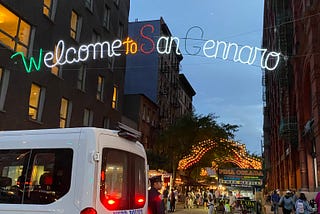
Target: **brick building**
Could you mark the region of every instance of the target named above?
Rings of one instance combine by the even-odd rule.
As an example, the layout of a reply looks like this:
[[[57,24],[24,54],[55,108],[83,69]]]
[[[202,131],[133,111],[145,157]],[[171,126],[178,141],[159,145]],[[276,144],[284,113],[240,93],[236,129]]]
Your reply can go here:
[[[319,39],[319,16],[320,6],[319,2],[310,0],[296,1],[285,1],[265,0],[264,20],[263,47],[274,51],[281,52],[282,56],[280,64],[275,71],[265,71],[263,77],[265,106],[264,107],[264,153],[266,173],[266,187],[270,190],[278,188],[283,190],[291,188],[312,192],[319,190],[320,168],[320,112],[320,77],[320,57],[318,50],[320,46]]]

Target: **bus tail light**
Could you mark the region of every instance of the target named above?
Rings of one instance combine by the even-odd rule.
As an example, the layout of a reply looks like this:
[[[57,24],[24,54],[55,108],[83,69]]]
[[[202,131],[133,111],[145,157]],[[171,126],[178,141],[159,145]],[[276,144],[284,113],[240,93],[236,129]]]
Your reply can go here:
[[[97,214],[97,212],[94,208],[90,207],[88,207],[84,209],[79,213],[82,214]]]

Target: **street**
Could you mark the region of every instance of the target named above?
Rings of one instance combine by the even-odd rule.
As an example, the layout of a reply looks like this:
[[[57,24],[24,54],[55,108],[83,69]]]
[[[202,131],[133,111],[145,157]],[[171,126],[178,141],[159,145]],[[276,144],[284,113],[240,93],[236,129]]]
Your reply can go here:
[[[191,209],[185,209],[183,205],[184,204],[180,202],[177,204],[176,211],[173,213],[180,214],[178,213],[183,214],[187,213],[191,214],[189,213],[196,214],[201,214],[208,213],[208,210],[205,210],[202,206],[198,208],[195,207]]]

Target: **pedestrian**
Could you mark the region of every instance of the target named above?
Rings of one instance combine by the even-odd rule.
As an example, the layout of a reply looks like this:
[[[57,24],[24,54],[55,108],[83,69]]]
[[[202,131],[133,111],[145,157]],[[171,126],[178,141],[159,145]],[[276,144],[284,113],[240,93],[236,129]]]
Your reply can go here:
[[[207,199],[208,213],[209,214],[213,214],[214,212],[214,205],[213,194],[209,193],[211,194],[208,194]]]
[[[218,206],[216,208],[216,214],[225,214],[225,208],[224,201],[222,200],[220,200]]]
[[[318,192],[315,198],[315,202],[317,205],[317,213],[319,214],[320,212],[320,192]]]
[[[271,196],[271,205],[273,208],[273,210],[274,214],[278,214],[278,210],[279,204],[280,199],[279,190],[274,190],[273,194]]]
[[[163,198],[165,209],[165,211],[169,210],[168,204],[169,190],[169,186],[166,186],[165,190],[163,192]]]
[[[208,194],[206,188],[203,192],[203,196],[202,194],[203,200],[203,205],[204,209],[207,209],[208,207]]]
[[[169,197],[170,203],[170,212],[174,212],[175,210],[176,199],[175,196],[174,189],[171,189],[171,192]]]
[[[295,206],[296,214],[308,214],[313,213],[313,209],[312,208],[307,200],[307,199],[304,193],[300,193],[300,195],[298,199],[295,204]]]
[[[235,194],[234,196],[232,191],[229,191],[229,203],[231,211],[232,212],[233,212],[236,206],[236,199]]]
[[[283,214],[290,214],[294,208],[295,207],[295,203],[294,203],[291,191],[287,190],[285,195],[281,197],[280,202],[279,200],[279,205],[281,205],[283,210]]]
[[[148,192],[148,214],[165,214],[165,210],[163,201],[160,194],[159,190],[161,190],[162,186],[162,180],[161,176],[154,176],[149,179],[150,181],[151,187],[149,191]]]

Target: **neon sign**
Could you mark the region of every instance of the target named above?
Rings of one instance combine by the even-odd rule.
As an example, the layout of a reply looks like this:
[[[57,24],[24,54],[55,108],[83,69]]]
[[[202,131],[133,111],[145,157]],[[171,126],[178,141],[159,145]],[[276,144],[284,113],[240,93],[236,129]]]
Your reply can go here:
[[[134,55],[140,52],[143,54],[150,54],[156,51],[159,54],[170,54],[173,50],[177,55],[181,55],[179,47],[180,45],[180,39],[177,37],[168,37],[162,36],[155,41],[149,35],[154,33],[154,26],[150,24],[143,25],[139,32],[142,39],[141,44],[129,37],[122,41],[118,39],[111,42],[107,41],[92,43],[78,47],[68,47],[67,49],[63,40],[58,41],[56,48],[57,51],[50,51],[44,54],[41,48],[39,52],[38,61],[34,57],[30,57],[29,65],[23,52],[18,52],[12,55],[10,59],[21,56],[26,72],[30,72],[34,69],[38,71],[41,69],[42,60],[46,67],[51,68],[59,65],[72,64],[87,61],[90,57],[92,60],[103,59],[109,57],[117,57],[122,55],[123,52],[126,55]],[[203,37],[204,34],[202,29],[198,26],[194,26],[187,31],[184,44],[184,48],[187,54],[196,56],[202,52],[203,55],[208,58],[220,58],[224,60],[232,60],[239,63],[251,65],[256,62],[260,63],[261,68],[269,70],[274,70],[279,65],[281,53],[274,52],[270,52],[266,49],[245,45],[241,47],[235,43],[216,40],[204,40]],[[203,42],[201,46],[192,45],[194,52],[190,53],[188,42],[193,39],[189,36],[190,32],[197,29],[200,30],[200,36],[199,40]],[[256,55],[261,54],[260,62]]]

